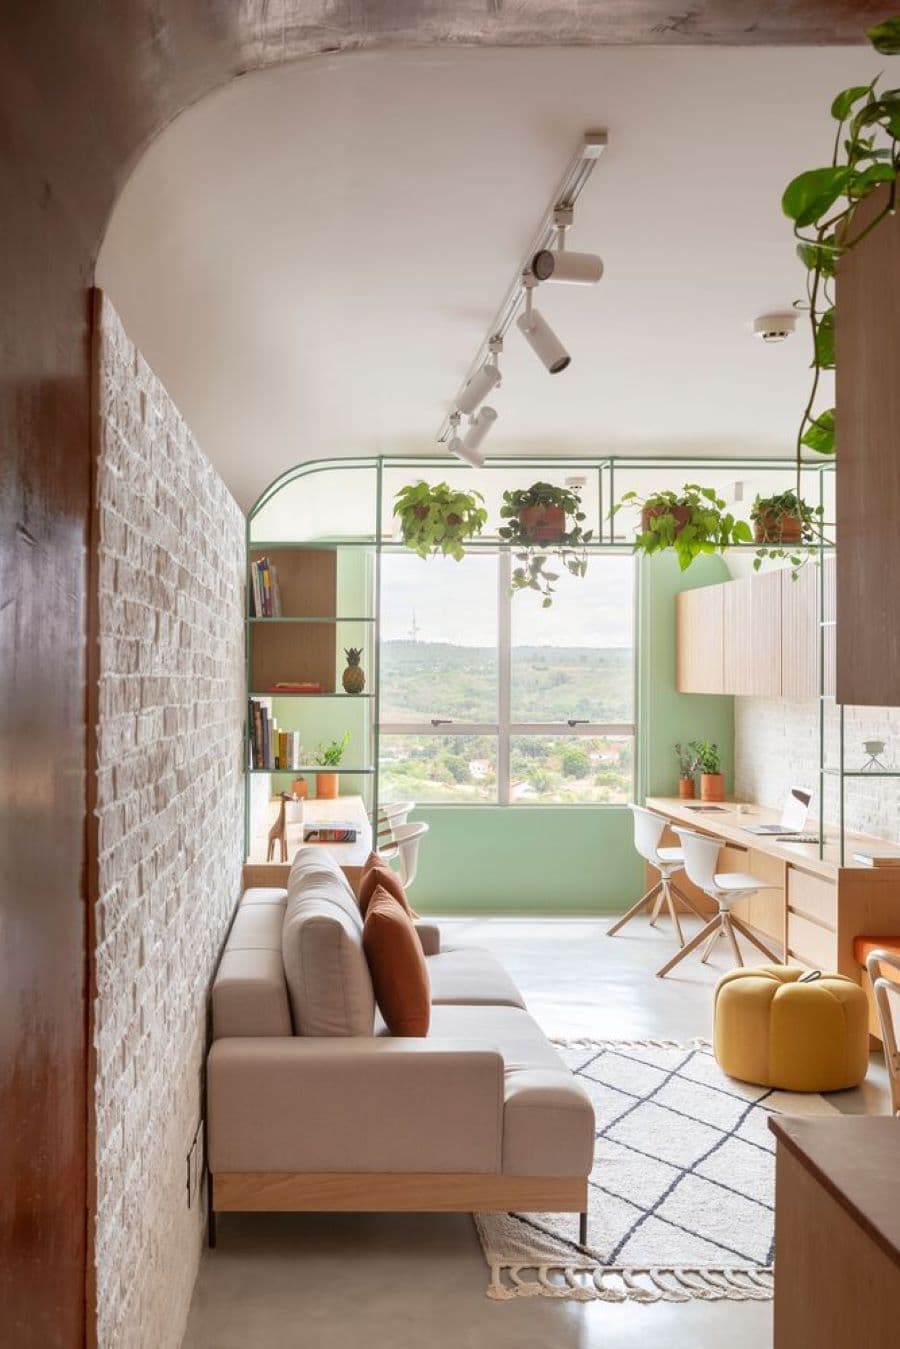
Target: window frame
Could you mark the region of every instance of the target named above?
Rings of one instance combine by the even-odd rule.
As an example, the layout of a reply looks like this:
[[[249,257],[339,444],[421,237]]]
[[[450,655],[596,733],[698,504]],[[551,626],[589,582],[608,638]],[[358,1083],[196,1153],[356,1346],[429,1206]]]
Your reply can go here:
[[[583,802],[511,802],[510,797],[510,741],[517,736],[595,737],[605,735],[631,737],[633,745],[630,799],[633,799],[638,767],[636,718],[629,722],[592,722],[579,719],[557,722],[511,722],[512,670],[512,597],[509,590],[512,566],[509,550],[497,548],[497,589],[497,701],[498,713],[496,722],[466,722],[434,718],[422,723],[378,722],[378,736],[424,736],[481,735],[497,737],[497,800],[493,802],[447,802],[423,803],[435,808],[462,806],[466,808],[562,808],[619,809],[623,803]],[[639,620],[638,606],[639,570],[633,561],[632,609],[633,711],[637,712]],[[630,550],[615,551],[615,556],[627,555]],[[381,762],[376,767],[380,786]]]

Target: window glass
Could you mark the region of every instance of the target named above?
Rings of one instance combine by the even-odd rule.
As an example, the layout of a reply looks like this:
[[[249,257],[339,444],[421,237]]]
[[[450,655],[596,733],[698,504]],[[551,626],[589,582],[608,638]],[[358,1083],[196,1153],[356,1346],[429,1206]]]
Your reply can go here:
[[[493,735],[381,734],[379,760],[379,793],[382,801],[413,799],[418,803],[497,803],[497,737]]]
[[[510,741],[510,803],[514,805],[584,803],[619,804],[632,800],[633,756],[633,738],[629,736],[601,736],[513,735]]]
[[[468,554],[461,562],[441,557],[422,559],[408,552],[382,557],[381,686],[381,721],[388,724],[425,724],[434,718],[473,723],[496,723],[498,713],[497,586],[497,555]]]
[[[634,721],[633,627],[634,623],[634,564],[631,556],[593,556],[589,558],[587,574],[581,578],[561,573],[551,608],[541,608],[541,595],[529,590],[518,592],[511,598],[512,632],[511,669],[511,722],[516,723],[566,722],[569,718],[601,723]]]

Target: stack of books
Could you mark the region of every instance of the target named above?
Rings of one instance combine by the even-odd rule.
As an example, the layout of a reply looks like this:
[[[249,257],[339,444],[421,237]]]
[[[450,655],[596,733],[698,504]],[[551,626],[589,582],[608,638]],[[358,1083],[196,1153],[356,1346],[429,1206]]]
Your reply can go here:
[[[304,824],[303,829],[303,839],[305,843],[356,843],[358,838],[358,826],[352,822],[332,822],[327,824]]]
[[[292,771],[302,768],[302,747],[299,731],[280,730],[268,704],[256,699],[250,699],[249,706],[250,769],[277,771]]]
[[[262,557],[250,565],[250,578],[251,582],[250,603],[252,617],[280,617],[282,613],[280,592],[275,564],[266,557]]]

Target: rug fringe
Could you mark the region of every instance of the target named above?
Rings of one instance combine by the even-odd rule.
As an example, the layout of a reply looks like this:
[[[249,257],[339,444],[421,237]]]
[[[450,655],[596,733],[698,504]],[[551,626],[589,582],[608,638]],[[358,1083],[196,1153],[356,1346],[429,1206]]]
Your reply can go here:
[[[491,1264],[491,1281],[486,1295],[495,1301],[537,1296],[581,1301],[598,1300],[613,1302],[635,1301],[640,1303],[703,1301],[761,1301],[773,1298],[774,1276],[772,1266],[755,1269],[722,1267],[600,1267],[592,1268],[560,1264],[529,1265],[496,1263]]]
[[[712,1042],[703,1037],[695,1037],[686,1042],[664,1039],[602,1040],[590,1037],[550,1037],[551,1044],[564,1048],[589,1048],[614,1047],[633,1048],[646,1047],[668,1049],[676,1049],[695,1048],[712,1049]]]

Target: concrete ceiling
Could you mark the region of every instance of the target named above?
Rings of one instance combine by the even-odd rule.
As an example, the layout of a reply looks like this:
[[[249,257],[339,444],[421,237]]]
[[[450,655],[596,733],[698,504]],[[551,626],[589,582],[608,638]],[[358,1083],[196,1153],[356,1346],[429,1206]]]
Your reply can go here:
[[[754,315],[791,306],[803,278],[778,201],[786,179],[830,154],[829,102],[833,91],[875,75],[882,62],[866,48],[645,48],[446,49],[342,54],[252,74],[204,100],[172,123],[144,156],[119,199],[100,255],[97,276],[243,506],[293,462],[332,455],[432,452],[433,436],[584,128],[607,127],[611,141],[580,201],[569,246],[602,253],[607,275],[594,289],[543,286],[538,303],[574,357],[564,374],[549,377],[514,330],[508,340],[489,453],[787,455],[807,381],[807,334],[770,348],[749,335]]]

